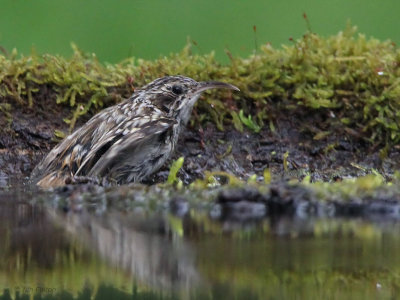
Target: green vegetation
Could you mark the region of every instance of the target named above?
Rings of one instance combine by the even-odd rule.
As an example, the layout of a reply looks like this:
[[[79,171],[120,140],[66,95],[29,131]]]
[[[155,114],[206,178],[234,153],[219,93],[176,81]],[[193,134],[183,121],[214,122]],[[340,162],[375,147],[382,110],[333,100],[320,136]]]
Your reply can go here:
[[[181,157],[172,163],[169,174],[168,173],[167,184],[172,184],[176,183],[182,185],[182,183],[177,176],[177,175],[179,171],[183,165],[184,161],[184,157]]]
[[[367,39],[363,34],[357,34],[353,26],[336,35],[325,38],[309,32],[291,45],[276,49],[267,44],[262,46],[256,54],[244,59],[233,56],[227,51],[231,61],[230,65],[221,65],[214,57],[214,53],[203,55],[192,54],[190,43],[179,53],[152,61],[130,58],[118,64],[102,64],[92,55],[84,54],[73,44],[74,55],[69,60],[59,56],[43,55],[18,56],[16,49],[8,57],[0,55],[0,96],[23,105],[33,106],[42,97],[45,87],[47,92],[46,97],[54,98],[57,103],[70,106],[72,111],[71,116],[67,121],[72,129],[77,119],[88,112],[92,113],[129,96],[133,90],[158,77],[171,74],[182,74],[200,80],[219,80],[233,83],[241,89],[241,94],[228,91],[215,91],[198,104],[198,116],[193,122],[213,121],[221,131],[226,124],[232,123],[241,132],[245,126],[256,132],[267,123],[273,131],[277,110],[287,114],[306,113],[321,116],[321,123],[311,130],[316,140],[323,139],[333,132],[359,138],[385,149],[400,141],[399,119],[400,115],[400,50],[392,42]]]
[[[251,115],[250,115],[247,117],[246,118],[243,114],[243,110],[240,110],[239,113],[239,118],[242,123],[252,130],[257,133],[260,132],[261,128],[258,124],[253,121]],[[237,127],[238,130],[242,130],[242,128],[241,127]]]

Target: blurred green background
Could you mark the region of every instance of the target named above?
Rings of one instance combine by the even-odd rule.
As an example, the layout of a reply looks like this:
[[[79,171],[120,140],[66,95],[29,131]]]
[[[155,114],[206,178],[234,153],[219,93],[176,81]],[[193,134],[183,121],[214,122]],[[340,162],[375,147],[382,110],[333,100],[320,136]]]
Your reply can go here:
[[[218,60],[227,61],[224,49],[228,49],[235,55],[247,56],[255,49],[255,38],[258,45],[269,42],[276,47],[289,42],[289,37],[298,38],[308,29],[302,13],[307,14],[313,32],[326,36],[344,29],[348,20],[359,28],[359,32],[381,39],[391,39],[398,44],[400,23],[400,0],[333,0],[329,1],[313,0],[304,1],[292,0],[279,1],[273,0],[197,0],[124,0],[116,1],[94,0],[79,1],[75,0],[40,0],[36,1],[2,0],[0,12],[0,46],[9,51],[16,47],[20,53],[29,54],[33,48],[39,53],[61,54],[68,57],[72,52],[70,43],[74,42],[86,52],[94,52],[100,60],[114,63],[130,56],[151,59],[181,50],[189,36],[197,43],[195,51],[202,54],[215,50]],[[257,28],[256,35],[253,31],[254,24]]]

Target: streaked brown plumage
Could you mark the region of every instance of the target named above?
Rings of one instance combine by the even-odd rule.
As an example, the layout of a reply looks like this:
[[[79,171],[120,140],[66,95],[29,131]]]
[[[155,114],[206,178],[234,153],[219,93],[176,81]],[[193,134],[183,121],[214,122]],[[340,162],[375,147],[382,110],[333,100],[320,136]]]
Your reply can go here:
[[[82,182],[88,179],[95,182],[106,182],[112,184],[122,184],[132,182],[139,182],[159,169],[171,155],[174,149],[181,131],[188,122],[193,107],[203,90],[214,88],[240,89],[230,84],[212,81],[208,82],[198,82],[190,78],[182,76],[168,76],[155,80],[137,91],[128,99],[114,106],[105,109],[93,117],[84,125],[66,138],[52,150],[34,169],[31,176],[32,180],[42,187],[62,186],[68,182]]]

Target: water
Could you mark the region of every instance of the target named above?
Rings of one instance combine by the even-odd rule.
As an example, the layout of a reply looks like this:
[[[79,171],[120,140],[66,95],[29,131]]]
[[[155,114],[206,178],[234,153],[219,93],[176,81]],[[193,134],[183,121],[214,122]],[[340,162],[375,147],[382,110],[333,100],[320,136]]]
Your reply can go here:
[[[69,193],[67,206],[63,194],[43,193],[23,188],[0,192],[0,299],[144,299],[372,299],[397,298],[399,293],[400,259],[400,224],[394,220],[349,219],[285,217],[249,219],[245,221],[213,218],[209,209],[191,205],[184,205],[173,213],[160,206],[149,209],[142,205],[132,206],[128,209],[117,206],[107,206],[107,199],[102,199],[97,195],[90,199],[79,200],[84,193]],[[125,202],[133,197],[122,188],[118,191],[126,196]]]

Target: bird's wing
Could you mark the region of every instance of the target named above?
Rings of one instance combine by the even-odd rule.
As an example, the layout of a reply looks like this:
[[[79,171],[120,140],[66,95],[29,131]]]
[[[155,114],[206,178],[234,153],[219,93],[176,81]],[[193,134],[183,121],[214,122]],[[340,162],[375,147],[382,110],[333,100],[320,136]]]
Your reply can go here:
[[[166,132],[171,129],[174,124],[176,124],[176,120],[168,118],[157,118],[155,121],[148,116],[138,116],[134,118],[122,123],[114,128],[101,138],[90,150],[87,154],[86,157],[75,174],[78,176],[87,175],[92,176],[101,175],[105,175],[105,171],[111,168],[116,162],[124,159],[125,155],[134,154],[136,148],[140,148],[144,145],[148,144],[151,140]]]
[[[36,166],[31,175],[31,178],[39,177],[47,174],[56,171],[69,175],[73,175],[78,169],[92,146],[100,137],[93,134],[95,132],[99,132],[99,129],[106,124],[109,113],[113,108],[112,107],[107,109],[95,116],[82,126],[66,138],[49,152],[47,156]],[[116,126],[113,124],[107,124],[111,127]]]

